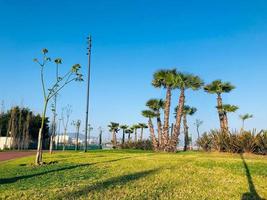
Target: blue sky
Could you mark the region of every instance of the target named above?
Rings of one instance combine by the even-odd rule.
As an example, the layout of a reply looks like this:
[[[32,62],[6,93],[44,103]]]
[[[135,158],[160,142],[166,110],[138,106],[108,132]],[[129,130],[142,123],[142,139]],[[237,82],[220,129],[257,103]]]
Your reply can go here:
[[[87,60],[86,53],[86,37],[89,33],[93,36],[90,121],[95,128],[95,135],[99,126],[104,127],[106,136],[108,135],[106,125],[111,121],[129,124],[146,121],[140,114],[147,99],[154,97],[164,97],[165,91],[151,87],[152,73],[159,69],[175,67],[179,70],[196,74],[202,77],[207,83],[217,78],[232,82],[237,88],[231,93],[223,96],[224,103],[237,104],[240,108],[237,113],[230,115],[230,128],[240,128],[241,123],[237,115],[249,112],[256,117],[247,122],[247,127],[261,129],[266,127],[267,117],[266,92],[267,56],[267,2],[263,0],[247,0],[199,1],[195,0],[173,1],[148,1],[144,0],[128,1],[67,1],[41,1],[29,0],[25,1],[7,0],[0,0],[0,100],[4,100],[6,109],[13,105],[22,104],[39,113],[42,109],[42,98],[38,67],[32,60],[40,55],[40,50],[45,47],[49,49],[50,57],[62,57],[64,63],[61,67],[61,72],[66,71],[72,64],[79,63],[83,66],[83,72],[86,73]],[[189,119],[191,133],[195,136],[193,122],[197,117],[205,122],[200,131],[205,131],[219,126],[215,107],[216,101],[216,96],[206,94],[202,91],[195,92],[189,91],[187,95],[187,104],[198,108],[197,114]],[[72,119],[84,119],[86,82],[69,85],[60,95],[59,99],[60,105],[71,104],[73,108]],[[53,65],[49,65],[47,72],[48,80],[53,78]],[[177,102],[178,91],[174,91],[173,98],[173,104]]]

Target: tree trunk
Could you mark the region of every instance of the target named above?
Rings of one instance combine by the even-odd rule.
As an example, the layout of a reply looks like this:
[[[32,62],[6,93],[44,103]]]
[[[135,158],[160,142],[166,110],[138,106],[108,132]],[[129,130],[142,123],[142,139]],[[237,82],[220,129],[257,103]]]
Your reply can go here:
[[[77,127],[76,140],[75,150],[77,151],[78,149],[79,135],[79,127]]]
[[[52,127],[53,125],[52,133],[50,139],[50,146],[49,151],[51,155],[53,152],[54,141],[56,130],[56,114],[54,111],[53,118],[53,123]]]
[[[130,133],[128,133],[128,142],[129,142],[131,138],[130,137]]]
[[[225,116],[224,118],[224,112],[222,110],[222,105],[223,105],[221,96],[222,95],[218,94],[217,99],[217,107],[220,124],[220,127],[221,131],[225,131],[225,127],[224,120]]]
[[[39,129],[38,140],[37,152],[36,157],[35,164],[38,165],[42,164],[42,149],[43,135],[43,131],[46,115],[46,113],[48,101],[46,100],[44,104],[44,109],[42,115],[42,117],[41,128]]]
[[[66,140],[67,130],[68,129],[64,128],[64,132],[63,141],[63,151],[65,151],[66,145]]]
[[[244,126],[245,120],[242,120],[242,125],[241,132],[245,131],[244,130]]]
[[[168,147],[167,151],[175,152],[177,150],[178,138],[180,134],[181,121],[183,110],[185,100],[185,96],[184,93],[185,93],[184,89],[181,89],[180,95],[179,97],[178,108],[177,112],[175,125],[174,127],[174,131],[170,142]]]
[[[164,148],[168,145],[169,139],[169,118],[170,112],[171,96],[171,88],[169,87],[167,87],[166,96],[165,104],[164,115],[164,123],[162,136],[161,147],[162,149],[166,149]]]
[[[200,134],[199,133],[199,128],[197,124],[197,134],[198,138],[197,136],[198,139],[197,140],[199,141]],[[199,143],[197,146],[198,146],[198,151],[200,148]]]
[[[137,129],[134,130],[135,138],[135,144],[137,141]]]
[[[143,139],[143,129],[145,128],[141,128],[140,139],[141,142]]]
[[[186,114],[183,115],[183,119],[184,133],[184,151],[187,151],[188,150],[189,142],[188,128],[187,123],[187,118]]]
[[[161,120],[159,115],[157,118],[158,135],[158,145],[160,149],[164,149],[164,145],[165,147],[164,142],[165,141],[166,143],[166,140],[162,133],[162,125]]]
[[[228,123],[228,119],[227,112],[224,112],[224,127],[226,132],[230,131],[229,130]]]
[[[155,136],[153,124],[151,118],[149,118],[148,123],[149,128],[150,132],[150,136],[151,136],[152,143],[154,150],[158,150],[158,143]]]
[[[112,134],[112,138],[113,148],[117,146],[116,135],[115,131],[113,129]]]
[[[123,129],[122,144],[126,143],[125,142],[125,130]]]

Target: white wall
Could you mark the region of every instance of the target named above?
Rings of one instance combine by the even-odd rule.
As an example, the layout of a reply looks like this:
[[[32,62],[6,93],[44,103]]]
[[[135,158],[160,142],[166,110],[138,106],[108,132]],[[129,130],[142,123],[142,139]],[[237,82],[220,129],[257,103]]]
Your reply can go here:
[[[11,146],[12,141],[12,137],[0,137],[0,150],[3,150],[5,148],[10,148]]]

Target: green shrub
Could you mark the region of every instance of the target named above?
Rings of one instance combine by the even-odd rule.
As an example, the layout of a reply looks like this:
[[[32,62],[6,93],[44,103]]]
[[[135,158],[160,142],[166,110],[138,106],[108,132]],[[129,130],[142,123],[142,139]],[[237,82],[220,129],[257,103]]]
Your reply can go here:
[[[243,153],[243,152],[250,153],[260,154],[264,155],[267,154],[267,131],[262,131],[258,133],[255,132],[257,131],[244,131],[231,133],[229,132],[224,132],[213,130],[211,130],[210,133],[205,133],[198,139],[197,144],[205,151],[210,151],[212,150],[222,152]]]
[[[133,149],[148,150],[153,150],[152,142],[149,140],[145,140],[143,141],[134,142],[130,141],[126,142],[125,143],[120,145],[120,148],[125,149]]]
[[[201,147],[204,151],[210,151],[212,148],[212,139],[210,135],[205,132],[202,136],[203,137],[200,137],[197,141],[197,145]]]

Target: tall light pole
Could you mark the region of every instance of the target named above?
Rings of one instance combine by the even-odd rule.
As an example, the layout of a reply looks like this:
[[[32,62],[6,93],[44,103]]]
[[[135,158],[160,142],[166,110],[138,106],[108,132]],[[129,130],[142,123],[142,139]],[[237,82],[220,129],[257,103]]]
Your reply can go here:
[[[91,49],[91,44],[92,42],[90,34],[87,38],[88,48],[87,46],[88,52],[87,51],[88,59],[88,73],[87,88],[87,92],[86,107],[86,111],[85,128],[85,147],[84,151],[87,152],[87,140],[88,124],[88,120],[89,104],[89,97],[90,81],[90,65]]]

